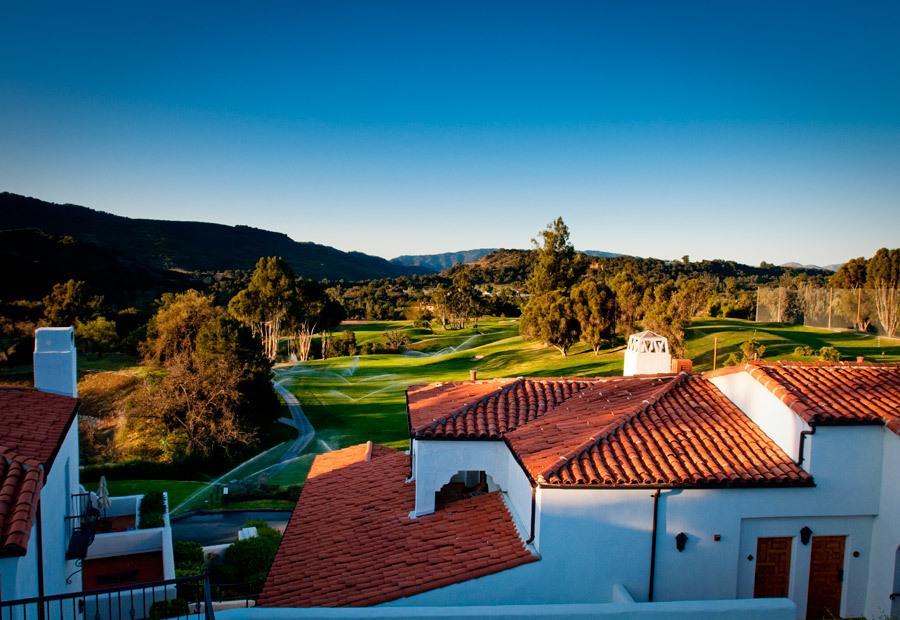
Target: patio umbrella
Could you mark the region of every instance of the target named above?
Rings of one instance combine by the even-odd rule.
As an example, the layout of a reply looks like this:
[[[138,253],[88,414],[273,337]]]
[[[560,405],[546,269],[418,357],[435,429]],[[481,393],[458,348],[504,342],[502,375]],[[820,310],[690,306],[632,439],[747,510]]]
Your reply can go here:
[[[107,482],[105,476],[101,476],[98,486],[97,493],[97,507],[105,514],[106,510],[110,508],[111,504]]]

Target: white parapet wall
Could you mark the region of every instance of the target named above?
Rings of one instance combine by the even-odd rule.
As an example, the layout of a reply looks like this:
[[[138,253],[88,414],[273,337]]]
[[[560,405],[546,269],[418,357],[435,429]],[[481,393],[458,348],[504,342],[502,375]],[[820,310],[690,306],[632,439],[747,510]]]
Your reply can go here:
[[[223,620],[286,620],[291,619],[314,620],[365,619],[375,620],[404,618],[411,620],[441,618],[448,620],[482,618],[501,620],[512,620],[520,618],[539,618],[547,620],[566,620],[572,618],[594,618],[612,620],[794,620],[796,613],[795,605],[789,600],[772,598],[648,603],[622,602],[599,604],[429,607],[379,607],[357,608],[255,608],[217,611],[216,618]]]

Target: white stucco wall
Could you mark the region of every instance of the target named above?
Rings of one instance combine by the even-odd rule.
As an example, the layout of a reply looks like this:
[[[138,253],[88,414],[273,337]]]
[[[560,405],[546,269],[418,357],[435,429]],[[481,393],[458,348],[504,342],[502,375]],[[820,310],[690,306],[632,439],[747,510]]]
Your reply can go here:
[[[531,508],[531,485],[522,469],[513,457],[505,443],[501,441],[415,440],[413,447],[414,455],[414,473],[416,489],[416,515],[426,515],[434,511],[435,494],[459,471],[484,471],[506,494],[509,506],[521,531],[530,530]]]
[[[45,595],[81,591],[82,579],[75,561],[67,561],[65,557],[67,540],[67,525],[64,518],[71,510],[71,494],[79,492],[79,464],[78,421],[76,417],[71,426],[51,468],[42,495],[41,505],[42,517]],[[71,584],[65,584],[66,578],[74,573]]]
[[[807,443],[808,462],[818,486],[808,488],[675,490],[662,490],[658,527],[655,601],[723,599],[751,596],[755,565],[745,558],[755,554],[757,537],[790,535],[798,539],[792,565],[791,591],[799,617],[804,617],[810,548],[799,545],[799,529],[808,525],[816,535],[847,535],[843,616],[861,616],[865,613],[872,529],[880,504],[883,427],[820,427]],[[392,602],[387,605],[470,605],[576,603],[604,603],[610,601],[613,585],[621,582],[639,601],[647,599],[653,505],[652,490],[601,490],[540,488],[537,492],[538,513],[536,546],[541,561]],[[502,458],[488,446],[506,446],[498,442],[464,442],[486,444],[479,448],[461,448],[458,442],[420,442],[432,444],[427,461],[440,456],[441,474],[435,479],[427,478],[421,451],[417,477],[425,476],[431,486],[461,469],[502,470]],[[685,552],[676,551],[675,536],[681,531],[689,535]]]
[[[798,459],[800,435],[801,431],[811,430],[803,419],[798,416],[769,390],[746,372],[737,372],[732,374],[713,377],[709,380],[752,420],[778,445],[794,460]]]
[[[66,511],[71,502],[68,493],[77,492],[79,464],[77,418],[69,430],[51,467],[41,493],[41,522],[43,533],[43,558],[45,591],[47,595],[81,590],[81,573],[75,574],[70,585],[65,583],[66,577],[77,571],[75,561],[65,561],[66,543]],[[33,597],[38,595],[37,573],[38,569],[38,528],[35,520],[30,535],[26,557],[0,559],[0,589],[4,600]]]
[[[900,436],[886,429],[883,434],[883,464],[881,486],[881,500],[878,517],[874,520],[866,613],[868,618],[878,618],[889,614],[892,610],[889,597],[892,592],[900,592],[900,480]],[[893,610],[895,617],[900,618],[900,600],[894,604]]]

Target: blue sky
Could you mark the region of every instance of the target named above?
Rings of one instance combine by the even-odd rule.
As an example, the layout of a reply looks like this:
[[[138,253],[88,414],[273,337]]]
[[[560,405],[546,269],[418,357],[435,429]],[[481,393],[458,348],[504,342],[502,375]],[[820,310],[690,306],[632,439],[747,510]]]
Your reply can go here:
[[[24,3],[0,1],[0,189],[60,202],[71,202],[129,216],[241,223],[285,232],[294,238],[387,256],[496,246],[522,247],[557,214],[567,219],[576,247],[655,256],[830,263],[900,243],[900,2],[592,2],[588,3],[378,2],[138,3]]]

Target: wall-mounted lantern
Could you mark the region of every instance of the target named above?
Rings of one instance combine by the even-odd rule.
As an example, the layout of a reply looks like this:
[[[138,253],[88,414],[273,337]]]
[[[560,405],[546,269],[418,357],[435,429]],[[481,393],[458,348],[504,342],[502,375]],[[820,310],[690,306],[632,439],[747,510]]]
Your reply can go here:
[[[686,546],[687,541],[689,537],[683,532],[678,533],[675,538],[676,543],[676,547],[679,552],[683,552]]]
[[[800,531],[800,540],[803,545],[808,545],[810,541],[813,532],[808,526],[804,526]]]

